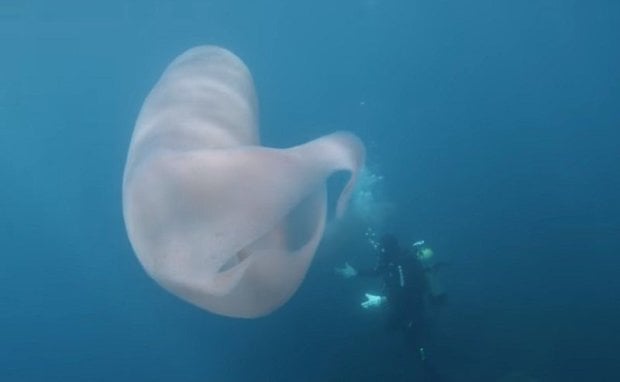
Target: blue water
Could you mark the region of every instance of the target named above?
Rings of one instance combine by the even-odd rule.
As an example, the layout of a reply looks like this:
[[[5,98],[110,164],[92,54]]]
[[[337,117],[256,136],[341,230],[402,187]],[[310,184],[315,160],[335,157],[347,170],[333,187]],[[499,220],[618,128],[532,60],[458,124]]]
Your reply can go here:
[[[263,143],[279,147],[294,145],[338,129],[352,130],[366,142],[369,162],[382,176],[383,198],[394,207],[382,227],[406,240],[424,238],[447,263],[442,275],[449,298],[437,326],[435,358],[440,371],[451,381],[497,381],[511,374],[539,381],[620,381],[620,198],[620,3],[616,1],[424,1],[368,0],[346,1],[107,1],[103,2],[11,0],[0,3],[0,246],[0,381],[396,381],[416,379],[419,372],[397,336],[384,333],[380,315],[359,309],[360,296],[375,284],[342,281],[331,270],[347,260],[373,263],[363,237],[353,235],[325,241],[302,287],[289,303],[272,315],[258,320],[239,320],[211,315],[168,294],[147,277],[130,248],[121,214],[121,178],[132,129],[142,101],[168,63],[186,49],[199,44],[218,44],[238,53],[252,71],[260,100]]]

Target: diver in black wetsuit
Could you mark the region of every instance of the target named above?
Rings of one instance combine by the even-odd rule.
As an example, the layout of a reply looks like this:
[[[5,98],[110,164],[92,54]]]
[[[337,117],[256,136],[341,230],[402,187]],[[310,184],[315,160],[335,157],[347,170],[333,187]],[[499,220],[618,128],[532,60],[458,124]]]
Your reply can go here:
[[[425,268],[416,255],[402,248],[394,235],[386,234],[381,239],[378,246],[379,255],[377,264],[373,269],[356,270],[347,263],[344,268],[337,269],[338,273],[347,278],[353,276],[382,276],[383,284],[382,296],[366,294],[367,300],[361,304],[364,309],[381,306],[385,304],[388,310],[387,329],[402,331],[406,341],[421,360],[425,381],[440,381],[438,373],[432,366],[428,358],[426,349],[429,341],[431,292],[427,280]]]

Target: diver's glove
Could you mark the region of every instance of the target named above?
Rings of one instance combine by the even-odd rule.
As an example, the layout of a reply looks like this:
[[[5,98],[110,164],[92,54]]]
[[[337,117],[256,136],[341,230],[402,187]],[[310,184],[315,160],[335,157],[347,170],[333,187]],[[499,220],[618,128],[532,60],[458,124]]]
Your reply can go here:
[[[341,268],[334,268],[334,271],[338,274],[347,279],[356,276],[358,273],[356,269],[351,266],[348,262],[345,262],[345,265]]]
[[[367,300],[361,303],[361,306],[365,309],[367,309],[381,306],[386,300],[386,296],[382,296],[374,295],[366,293],[365,295]]]

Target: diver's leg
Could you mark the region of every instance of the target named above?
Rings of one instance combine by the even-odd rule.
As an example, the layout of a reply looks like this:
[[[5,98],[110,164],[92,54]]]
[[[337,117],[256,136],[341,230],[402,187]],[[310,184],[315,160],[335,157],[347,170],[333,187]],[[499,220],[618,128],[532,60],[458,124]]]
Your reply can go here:
[[[409,346],[412,350],[417,363],[421,366],[423,382],[440,382],[445,381],[440,375],[432,359],[431,352],[429,348],[430,342],[430,335],[428,332],[428,326],[423,320],[419,320],[417,326],[415,321],[410,322],[405,331],[405,338]]]

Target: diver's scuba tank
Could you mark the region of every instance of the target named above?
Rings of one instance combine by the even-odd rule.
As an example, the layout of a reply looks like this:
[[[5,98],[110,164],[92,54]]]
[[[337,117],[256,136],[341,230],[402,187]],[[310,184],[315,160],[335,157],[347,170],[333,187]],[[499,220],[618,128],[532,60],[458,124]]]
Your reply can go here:
[[[424,245],[424,241],[419,241],[413,244],[413,246],[416,251],[416,255],[419,260],[425,269],[425,273],[429,290],[429,294],[433,302],[441,302],[445,297],[445,291],[437,275],[439,266],[439,263],[434,255],[433,250],[429,247]]]

